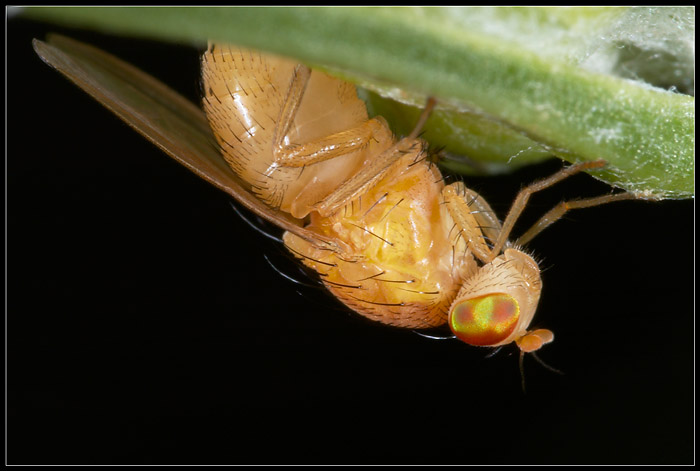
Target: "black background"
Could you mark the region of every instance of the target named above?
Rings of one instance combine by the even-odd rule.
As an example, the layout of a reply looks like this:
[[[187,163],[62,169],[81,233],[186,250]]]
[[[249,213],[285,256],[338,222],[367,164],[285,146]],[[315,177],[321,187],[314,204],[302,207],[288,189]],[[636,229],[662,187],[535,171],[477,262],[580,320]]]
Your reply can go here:
[[[179,166],[36,57],[30,40],[56,30],[101,47],[153,74],[195,101],[198,97],[197,49],[91,34],[13,19],[8,23],[7,68],[7,309],[8,462],[12,464],[353,463],[689,463],[694,461],[694,230],[692,201],[626,202],[572,213],[534,240],[529,248],[542,260],[544,289],[534,325],[553,329],[557,338],[539,356],[567,373],[559,377],[526,358],[527,394],[522,394],[514,346],[487,360],[485,350],[374,324],[347,312],[322,291],[295,286],[269,266],[265,254],[283,271],[303,280],[280,246],[262,239],[231,211],[227,197]],[[467,180],[503,217],[520,185],[555,172],[562,164],[554,161],[507,176]],[[607,187],[582,174],[534,198],[520,229],[562,199],[606,193]]]

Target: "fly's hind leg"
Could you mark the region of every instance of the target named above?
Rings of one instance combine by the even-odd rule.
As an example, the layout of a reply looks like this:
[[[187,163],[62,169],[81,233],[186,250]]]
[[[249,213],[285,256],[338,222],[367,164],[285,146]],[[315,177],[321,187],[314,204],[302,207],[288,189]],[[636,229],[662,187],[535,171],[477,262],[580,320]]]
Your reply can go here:
[[[368,120],[355,127],[305,143],[286,143],[285,138],[293,126],[294,120],[302,100],[311,75],[311,69],[299,63],[295,68],[273,137],[273,150],[276,164],[287,167],[301,167],[351,153],[364,147],[373,139],[380,142],[391,141],[392,135],[384,119],[380,117]]]
[[[345,155],[363,148],[372,140],[389,143],[393,142],[393,136],[384,119],[379,117],[368,120],[353,128],[335,133],[313,141],[301,144],[284,142],[293,124],[295,117],[301,103],[312,72],[308,67],[300,64],[295,67],[294,72],[273,138],[275,162],[284,167],[301,167]],[[430,98],[414,130],[409,136],[390,146],[334,191],[312,207],[323,216],[328,216],[344,206],[347,202],[360,195],[379,181],[399,158],[407,154],[423,155],[423,143],[416,138],[435,105],[435,100]]]
[[[386,175],[389,170],[403,157],[410,159],[414,163],[420,160],[425,153],[425,143],[417,138],[436,103],[433,98],[429,98],[413,131],[406,137],[400,140],[374,158],[358,172],[342,184],[334,191],[322,200],[314,205],[314,209],[319,212],[322,216],[326,217],[332,214],[347,203],[361,195],[371,188]]]

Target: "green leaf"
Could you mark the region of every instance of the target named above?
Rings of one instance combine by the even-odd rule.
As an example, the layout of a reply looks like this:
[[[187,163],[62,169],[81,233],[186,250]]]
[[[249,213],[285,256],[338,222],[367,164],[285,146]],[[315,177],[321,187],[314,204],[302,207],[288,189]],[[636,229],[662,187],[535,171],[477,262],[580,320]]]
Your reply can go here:
[[[426,140],[452,154],[466,156],[481,171],[495,172],[540,160],[553,154],[569,161],[606,159],[610,166],[593,174],[628,191],[653,193],[670,198],[692,197],[694,188],[694,7],[658,8],[504,8],[214,7],[85,7],[63,8],[25,8],[28,17],[108,32],[196,44],[212,38],[293,57],[356,82],[364,88],[371,111],[388,117],[398,133],[410,128],[426,96],[436,96],[443,106],[427,124]],[[452,164],[463,167],[459,157]]]

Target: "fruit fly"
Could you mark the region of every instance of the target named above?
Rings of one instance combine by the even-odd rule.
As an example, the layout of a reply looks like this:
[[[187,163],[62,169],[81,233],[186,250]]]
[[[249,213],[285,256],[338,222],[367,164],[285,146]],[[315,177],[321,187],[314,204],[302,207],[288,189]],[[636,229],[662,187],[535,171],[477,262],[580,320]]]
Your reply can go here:
[[[532,352],[554,339],[551,330],[527,330],[536,310],[542,286],[538,264],[519,247],[561,216],[566,210],[635,197],[625,193],[561,204],[543,218],[516,243],[508,242],[509,233],[531,194],[583,169],[601,166],[602,161],[574,165],[521,191],[503,226],[485,200],[460,182],[446,185],[437,167],[428,159],[427,144],[417,137],[435,101],[430,100],[413,133],[397,141],[381,116],[369,119],[365,106],[348,83],[284,59],[224,45],[212,44],[202,58],[203,106],[224,158],[264,204],[298,219],[308,218],[303,234],[288,230],[283,237],[286,247],[306,265],[318,273],[325,286],[348,307],[367,318],[390,325],[418,329],[448,324],[455,337],[471,345],[495,347],[515,342],[522,352]]]
[[[553,333],[546,329],[528,330],[539,300],[542,285],[538,263],[521,247],[569,210],[638,197],[628,192],[561,203],[541,218],[521,237],[511,242],[508,237],[530,196],[579,171],[604,166],[604,161],[577,163],[521,190],[502,224],[483,198],[460,182],[447,185],[428,155],[426,142],[417,137],[436,101],[430,99],[412,134],[397,140],[382,117],[370,118],[353,85],[286,59],[220,44],[210,44],[202,59],[203,111],[143,72],[95,48],[55,35],[48,44],[35,40],[34,48],[44,61],[54,67],[183,165],[235,198],[242,206],[285,230],[284,243],[292,254],[317,273],[328,290],[353,311],[379,323],[421,330],[447,324],[457,339],[474,346],[498,347],[515,342],[520,350],[520,359],[553,340]]]

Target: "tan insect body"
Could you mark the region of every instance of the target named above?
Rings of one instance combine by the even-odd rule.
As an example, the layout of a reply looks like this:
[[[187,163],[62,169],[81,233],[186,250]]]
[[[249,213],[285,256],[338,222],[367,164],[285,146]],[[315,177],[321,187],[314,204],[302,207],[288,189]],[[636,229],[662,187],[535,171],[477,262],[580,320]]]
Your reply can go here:
[[[226,159],[264,203],[298,217],[310,216],[305,229],[330,239],[342,241],[347,250],[341,253],[287,231],[284,237],[285,245],[307,265],[318,272],[327,288],[348,307],[371,319],[391,325],[413,328],[433,327],[446,324],[451,307],[460,300],[507,292],[519,305],[517,324],[507,337],[493,345],[507,344],[525,335],[537,305],[541,289],[538,266],[528,255],[510,248],[493,260],[486,238],[495,242],[501,226],[486,202],[460,183],[445,186],[438,169],[426,159],[426,143],[412,136],[397,142],[382,119],[369,120],[365,107],[349,84],[317,72],[312,73],[290,61],[214,44],[203,56],[204,107]]]
[[[382,117],[369,119],[364,103],[358,99],[353,85],[288,60],[222,45],[211,45],[202,60],[205,117],[196,107],[150,76],[104,52],[57,35],[47,44],[34,40],[34,47],[40,56],[182,164],[226,192],[255,214],[285,229],[284,242],[290,251],[318,273],[326,287],[352,310],[381,323],[410,328],[423,328],[449,324],[456,337],[472,345],[497,346],[515,342],[522,352],[532,352],[554,339],[547,329],[528,331],[542,288],[538,264],[519,248],[569,210],[639,197],[625,192],[558,204],[512,244],[507,238],[530,196],[579,171],[604,165],[602,161],[576,164],[521,190],[502,224],[482,197],[459,182],[445,185],[438,169],[427,159],[426,144],[417,137],[432,105],[428,106],[412,134],[397,141]],[[210,125],[220,149],[211,145]]]

